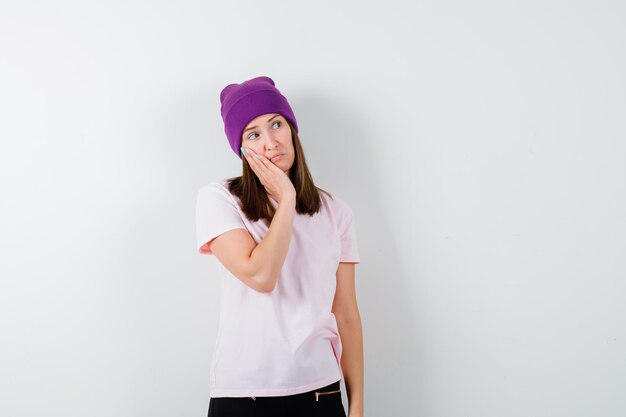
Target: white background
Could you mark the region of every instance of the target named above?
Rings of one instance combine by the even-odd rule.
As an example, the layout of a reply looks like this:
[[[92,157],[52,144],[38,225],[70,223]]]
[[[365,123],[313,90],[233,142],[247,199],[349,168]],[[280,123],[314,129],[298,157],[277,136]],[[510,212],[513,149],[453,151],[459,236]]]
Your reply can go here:
[[[318,185],[344,198],[354,210],[362,264],[357,265],[357,288],[364,329],[366,416],[485,417],[626,416],[626,266],[625,255],[626,101],[626,8],[621,1],[562,1],[213,2],[97,1],[0,2],[0,259],[0,416],[206,416],[209,398],[209,368],[217,327],[219,302],[216,259],[196,252],[194,208],[197,189],[210,181],[241,174],[241,161],[228,146],[220,114],[219,92],[225,85],[261,75],[271,76],[293,106],[310,169]]]

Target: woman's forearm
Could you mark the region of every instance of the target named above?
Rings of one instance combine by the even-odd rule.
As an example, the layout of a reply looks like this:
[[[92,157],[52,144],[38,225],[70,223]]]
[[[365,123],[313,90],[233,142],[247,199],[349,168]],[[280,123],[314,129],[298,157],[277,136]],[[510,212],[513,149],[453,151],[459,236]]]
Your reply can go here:
[[[293,221],[296,212],[295,207],[295,197],[293,198],[285,198],[280,201],[270,225],[267,233],[261,242],[255,247],[250,256],[251,261],[255,266],[257,282],[268,292],[274,289],[287,254],[291,238]]]
[[[346,386],[349,405],[349,417],[360,417],[363,415],[364,399],[364,367],[362,326],[359,314],[358,315],[347,321],[338,320],[338,328],[342,343],[342,347],[341,366]]]

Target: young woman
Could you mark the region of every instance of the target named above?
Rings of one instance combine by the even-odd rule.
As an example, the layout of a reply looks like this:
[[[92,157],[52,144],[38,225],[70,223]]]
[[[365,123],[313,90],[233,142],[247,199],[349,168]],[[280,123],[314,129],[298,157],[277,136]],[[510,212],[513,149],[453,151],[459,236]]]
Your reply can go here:
[[[269,77],[261,76],[236,84],[229,84],[220,92],[221,110],[227,138],[232,149],[242,161],[243,175],[205,185],[198,190],[196,211],[198,251],[217,257],[221,282],[219,327],[210,373],[209,417],[234,416],[270,416],[274,417],[345,416],[340,387],[341,377],[345,379],[350,417],[362,417],[364,380],[362,330],[355,290],[355,264],[360,262],[352,210],[345,201],[315,186],[307,166],[298,134],[297,122],[290,105]]]

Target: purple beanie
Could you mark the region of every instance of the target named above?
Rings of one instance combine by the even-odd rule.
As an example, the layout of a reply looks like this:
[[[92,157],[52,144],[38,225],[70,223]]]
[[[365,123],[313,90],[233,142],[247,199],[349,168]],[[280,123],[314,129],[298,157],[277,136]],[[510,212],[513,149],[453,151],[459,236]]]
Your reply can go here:
[[[274,81],[266,76],[259,76],[238,84],[229,84],[220,92],[221,112],[224,123],[225,132],[232,150],[241,158],[241,146],[243,129],[253,119],[261,115],[269,113],[278,113],[290,121],[294,128],[298,133],[297,121],[287,100],[275,86]]]

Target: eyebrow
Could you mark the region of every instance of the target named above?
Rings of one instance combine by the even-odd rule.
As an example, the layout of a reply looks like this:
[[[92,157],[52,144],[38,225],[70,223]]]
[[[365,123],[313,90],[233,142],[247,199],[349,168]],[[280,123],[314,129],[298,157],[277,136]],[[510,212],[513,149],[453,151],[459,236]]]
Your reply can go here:
[[[249,130],[258,128],[258,126],[253,126],[248,128],[247,128],[241,133],[244,133]],[[269,122],[273,119],[279,116],[279,114],[275,114],[275,115],[271,117],[271,118],[266,121]]]

